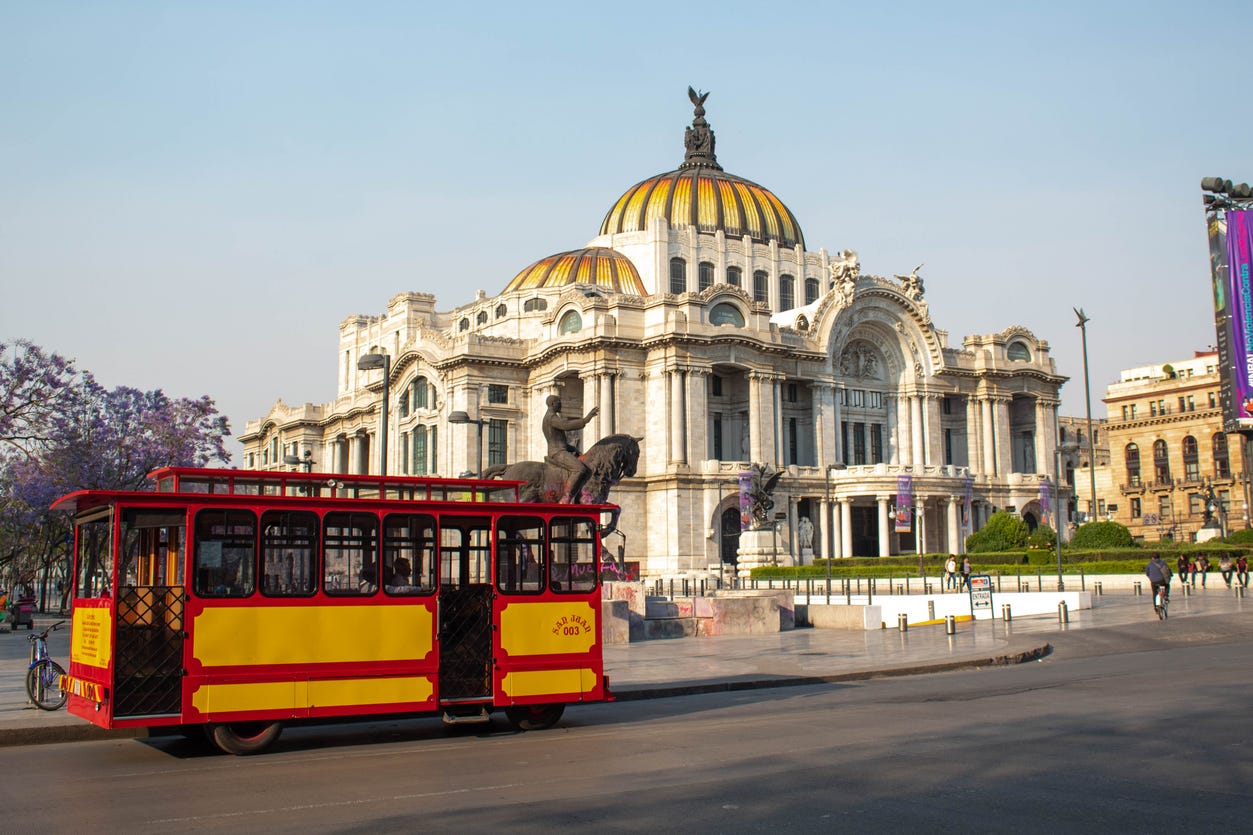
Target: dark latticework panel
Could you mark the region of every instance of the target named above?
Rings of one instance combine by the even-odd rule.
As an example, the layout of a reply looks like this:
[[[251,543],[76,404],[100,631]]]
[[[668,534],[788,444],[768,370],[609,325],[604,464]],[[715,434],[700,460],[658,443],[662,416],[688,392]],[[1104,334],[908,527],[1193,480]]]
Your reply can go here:
[[[125,717],[176,714],[181,713],[181,698],[185,593],[182,587],[155,586],[124,587],[120,596],[114,680],[114,717]]]
[[[440,596],[440,700],[454,700],[486,698],[491,697],[491,586],[477,585],[462,589],[443,587]]]

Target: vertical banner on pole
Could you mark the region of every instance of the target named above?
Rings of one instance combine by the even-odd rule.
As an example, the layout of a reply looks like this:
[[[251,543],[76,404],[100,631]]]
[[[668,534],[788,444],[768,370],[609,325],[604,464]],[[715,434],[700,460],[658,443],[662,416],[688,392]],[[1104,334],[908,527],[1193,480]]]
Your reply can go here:
[[[753,524],[752,513],[752,493],[753,473],[748,471],[739,473],[738,480],[740,519],[740,527],[742,531],[751,529]]]
[[[1221,394],[1225,432],[1253,431],[1253,304],[1253,212],[1242,210],[1229,210],[1223,218],[1216,214],[1210,217],[1208,229],[1215,312],[1215,328],[1221,368]]]
[[[1051,502],[1052,486],[1050,480],[1046,479],[1040,483],[1039,490],[1039,499],[1041,506],[1042,515],[1044,519],[1050,518],[1051,512]]]
[[[898,483],[896,503],[894,517],[894,530],[898,533],[910,532],[911,528],[912,516],[912,475],[899,475],[897,479]]]
[[[965,480],[962,507],[962,528],[968,532],[972,530],[972,509],[973,487],[973,477],[967,476]]]

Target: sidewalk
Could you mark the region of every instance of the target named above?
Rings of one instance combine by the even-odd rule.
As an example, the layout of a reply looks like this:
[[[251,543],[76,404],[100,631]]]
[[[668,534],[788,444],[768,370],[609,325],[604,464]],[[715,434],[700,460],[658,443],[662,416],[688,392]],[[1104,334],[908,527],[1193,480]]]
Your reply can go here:
[[[621,701],[701,693],[779,687],[1010,664],[1042,657],[1066,645],[1068,633],[1102,629],[1103,650],[1130,651],[1146,648],[1133,638],[1142,634],[1167,634],[1165,630],[1191,619],[1223,616],[1220,626],[1253,624],[1253,598],[1239,598],[1220,584],[1186,597],[1177,590],[1172,599],[1170,621],[1159,625],[1146,597],[1123,593],[1096,598],[1094,609],[1071,612],[1069,625],[1060,625],[1056,615],[1018,618],[1007,624],[998,619],[957,623],[957,634],[948,636],[943,625],[912,627],[905,633],[894,628],[865,632],[805,628],[762,636],[730,636],[660,640],[605,646],[605,666],[613,693]],[[105,731],[62,711],[46,712],[27,706],[23,682],[30,652],[26,629],[16,633],[0,633],[0,746],[148,735],[145,730]],[[49,653],[65,665],[69,650],[68,628],[50,634]],[[36,630],[42,630],[60,618],[36,616]]]

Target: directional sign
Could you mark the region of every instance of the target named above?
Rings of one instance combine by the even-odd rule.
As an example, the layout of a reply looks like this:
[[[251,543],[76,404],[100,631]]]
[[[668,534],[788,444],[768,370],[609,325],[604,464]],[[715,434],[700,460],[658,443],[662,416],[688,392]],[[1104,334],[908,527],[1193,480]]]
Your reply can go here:
[[[972,616],[979,610],[992,610],[993,606],[991,577],[987,575],[971,575],[969,585],[969,592]]]

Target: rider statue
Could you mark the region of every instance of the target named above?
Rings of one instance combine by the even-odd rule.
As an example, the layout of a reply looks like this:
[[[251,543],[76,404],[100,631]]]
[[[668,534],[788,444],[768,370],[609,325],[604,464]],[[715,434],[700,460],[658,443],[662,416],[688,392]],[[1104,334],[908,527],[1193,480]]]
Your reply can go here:
[[[576,455],[577,449],[569,443],[566,432],[583,428],[599,411],[598,407],[594,407],[583,417],[567,418],[561,415],[562,402],[560,396],[552,395],[546,399],[547,410],[542,423],[542,431],[548,445],[547,461],[565,470],[568,474],[561,503],[576,503],[580,488],[590,474],[590,470]]]

